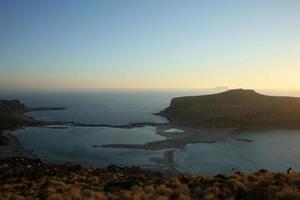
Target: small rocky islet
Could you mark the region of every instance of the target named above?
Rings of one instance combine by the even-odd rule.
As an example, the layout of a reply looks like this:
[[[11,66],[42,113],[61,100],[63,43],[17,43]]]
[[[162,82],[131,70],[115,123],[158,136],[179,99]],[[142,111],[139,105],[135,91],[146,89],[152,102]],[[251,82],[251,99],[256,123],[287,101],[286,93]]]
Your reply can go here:
[[[14,101],[0,101],[0,185],[0,199],[45,199],[50,200],[65,199],[76,200],[80,199],[121,200],[174,200],[178,199],[182,200],[197,199],[212,200],[216,199],[265,200],[273,199],[284,200],[300,200],[300,173],[293,173],[290,169],[285,173],[275,173],[264,170],[260,170],[254,173],[248,174],[233,170],[232,174],[227,176],[220,174],[213,176],[195,176],[181,175],[171,176],[133,166],[126,167],[110,166],[102,168],[89,167],[73,164],[60,164],[50,163],[41,160],[32,154],[25,151],[9,132],[26,126],[41,126],[55,124],[59,124],[63,122],[44,122],[22,115],[27,111],[31,111],[26,106],[15,99]],[[229,127],[237,124],[239,128],[244,126],[248,116],[253,116],[254,110],[262,112],[262,109],[252,109],[253,100],[259,96],[251,91],[235,90],[222,94],[225,107],[215,107],[216,111],[225,110],[227,114],[229,109],[233,110],[226,116],[222,114],[216,118],[213,117],[200,122],[208,122],[207,127],[214,125]],[[184,101],[172,100],[170,107],[160,113],[170,119],[172,123],[199,127],[199,120],[193,120],[196,114],[184,121],[177,118],[179,111],[186,112],[182,116],[189,117],[190,110],[199,109],[204,102],[208,102],[208,106],[203,109],[210,112],[217,100],[213,101],[211,97],[205,97],[203,101],[192,101],[200,104],[191,106]],[[273,116],[272,112],[283,112],[283,116],[290,113],[297,120],[299,104],[299,98],[288,98],[274,100],[271,107],[267,109],[263,116]],[[295,128],[294,121],[289,118],[271,118],[270,123],[260,125],[270,125],[283,119],[285,119],[276,125],[287,125],[291,128]],[[244,117],[242,121],[232,120],[230,116],[234,113]],[[264,108],[266,97],[259,97],[259,105]],[[286,110],[283,106],[290,102],[293,111]],[[215,124],[215,120],[221,116],[226,117],[219,123]],[[62,109],[64,108],[50,108],[45,107],[33,110]],[[236,102],[236,106],[229,103]]]

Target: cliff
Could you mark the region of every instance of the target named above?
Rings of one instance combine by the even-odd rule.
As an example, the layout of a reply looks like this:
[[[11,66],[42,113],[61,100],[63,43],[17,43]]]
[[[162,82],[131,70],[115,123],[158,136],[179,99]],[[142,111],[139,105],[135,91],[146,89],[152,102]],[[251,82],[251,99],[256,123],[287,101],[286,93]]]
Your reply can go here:
[[[300,129],[300,98],[292,97],[286,97],[268,96],[257,93],[253,90],[236,89],[216,94],[199,96],[195,96],[181,97],[172,99],[169,107],[157,114],[159,115],[167,117],[172,123],[184,126],[199,127],[213,127],[222,128],[235,127],[242,128],[247,127],[282,128]]]

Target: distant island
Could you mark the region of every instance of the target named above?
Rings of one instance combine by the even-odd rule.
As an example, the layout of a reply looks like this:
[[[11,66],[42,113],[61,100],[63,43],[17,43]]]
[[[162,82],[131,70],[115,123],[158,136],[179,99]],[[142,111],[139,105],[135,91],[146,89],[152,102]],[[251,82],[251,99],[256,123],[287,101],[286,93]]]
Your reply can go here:
[[[300,98],[292,97],[287,97],[267,96],[258,93],[253,90],[236,89],[216,94],[197,96],[192,96],[173,98],[171,101],[170,106],[156,114],[168,118],[173,124],[183,126],[198,128],[277,128],[300,129]]]

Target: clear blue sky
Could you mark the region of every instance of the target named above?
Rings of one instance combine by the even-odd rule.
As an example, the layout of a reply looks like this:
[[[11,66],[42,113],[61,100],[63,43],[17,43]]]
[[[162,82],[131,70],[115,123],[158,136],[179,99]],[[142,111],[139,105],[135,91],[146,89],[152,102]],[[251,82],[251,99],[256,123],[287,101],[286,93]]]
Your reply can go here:
[[[220,86],[258,88],[269,88],[300,89],[300,0],[254,0],[250,1],[216,0],[147,0],[91,0],[87,1],[37,0],[0,0],[0,89],[41,89],[84,88],[203,88]]]

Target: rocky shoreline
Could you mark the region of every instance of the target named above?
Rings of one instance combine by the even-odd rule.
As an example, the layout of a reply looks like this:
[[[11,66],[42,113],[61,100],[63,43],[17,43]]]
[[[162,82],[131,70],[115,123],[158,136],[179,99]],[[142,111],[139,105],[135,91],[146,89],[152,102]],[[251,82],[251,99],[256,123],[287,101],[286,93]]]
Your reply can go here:
[[[35,154],[26,150],[25,150],[16,138],[11,132],[25,127],[41,127],[49,125],[61,125],[66,123],[64,122],[56,121],[48,122],[37,120],[31,117],[24,115],[27,112],[39,111],[54,110],[63,110],[67,108],[55,107],[49,107],[29,108],[17,100],[9,100],[11,101],[4,100],[0,100],[0,159],[15,157],[19,157],[31,159],[37,158]]]

